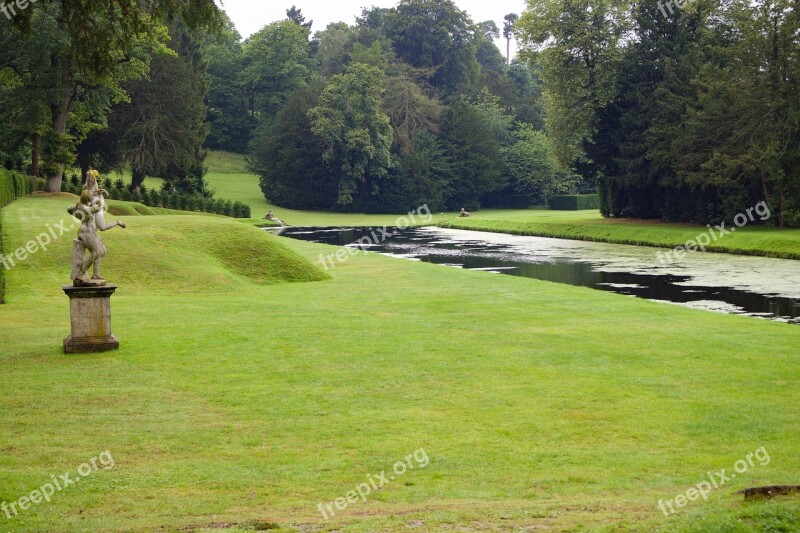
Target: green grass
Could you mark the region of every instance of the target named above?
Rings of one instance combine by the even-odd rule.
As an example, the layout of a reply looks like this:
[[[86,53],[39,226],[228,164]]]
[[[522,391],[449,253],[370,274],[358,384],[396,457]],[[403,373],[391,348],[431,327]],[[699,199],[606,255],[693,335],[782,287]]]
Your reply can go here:
[[[604,219],[595,211],[497,210],[480,211],[468,218],[454,218],[439,224],[444,227],[524,235],[528,235],[673,248],[682,245],[709,231],[706,226],[690,224],[672,224],[655,221],[620,219]],[[783,229],[770,226],[745,226],[737,228],[731,224],[726,224],[725,229],[735,228],[735,232],[724,235],[716,230],[709,237],[710,244],[706,250],[716,252],[800,259],[800,229]],[[714,240],[712,235],[717,235],[718,239]]]
[[[796,497],[768,503],[745,503],[736,492],[747,486],[800,483],[800,387],[800,330],[797,326],[688,309],[587,289],[510,276],[497,276],[361,253],[331,269],[329,279],[309,263],[332,247],[274,238],[246,225],[219,217],[129,216],[129,228],[103,234],[110,252],[103,272],[120,287],[113,299],[114,330],[123,344],[118,352],[81,356],[63,356],[59,345],[69,329],[68,301],[61,290],[69,272],[69,237],[10,271],[8,305],[0,306],[0,501],[11,502],[108,449],[116,468],[96,473],[10,521],[0,514],[0,531],[62,531],[245,530],[274,524],[285,530],[405,531],[471,530],[794,531],[800,529],[800,502]],[[49,223],[56,223],[73,197],[26,197],[1,212],[9,250],[20,246]],[[763,445],[771,458],[668,519],[657,508],[658,500],[672,498]],[[422,447],[430,459],[429,467],[412,470],[325,522],[316,504],[332,501]]]

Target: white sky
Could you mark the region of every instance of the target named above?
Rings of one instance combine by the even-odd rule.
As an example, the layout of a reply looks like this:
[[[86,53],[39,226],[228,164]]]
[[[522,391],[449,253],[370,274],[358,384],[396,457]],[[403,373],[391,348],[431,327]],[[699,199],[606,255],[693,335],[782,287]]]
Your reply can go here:
[[[324,30],[329,23],[343,21],[353,26],[356,17],[360,15],[362,7],[392,7],[397,4],[397,0],[285,0],[278,2],[271,0],[221,0],[224,9],[235,24],[244,39],[271,22],[284,19],[286,10],[294,4],[301,9],[306,21],[313,20],[312,32]],[[525,8],[525,0],[454,0],[458,8],[468,13],[475,23],[493,19],[502,32],[504,16],[509,13],[521,14]],[[502,37],[497,43],[505,56],[505,41]],[[515,44],[512,40],[512,58],[515,51]]]

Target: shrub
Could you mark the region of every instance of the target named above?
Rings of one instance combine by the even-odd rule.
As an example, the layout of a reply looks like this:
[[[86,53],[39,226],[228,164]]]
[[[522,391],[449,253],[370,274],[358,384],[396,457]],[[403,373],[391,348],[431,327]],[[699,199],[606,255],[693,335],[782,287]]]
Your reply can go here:
[[[18,197],[28,194],[32,191],[33,180],[19,173],[0,169],[0,209]],[[4,303],[5,287],[5,268],[0,265],[0,304]],[[2,227],[0,227],[0,256],[4,253],[2,238]]]
[[[568,195],[554,196],[550,198],[548,204],[550,209],[557,210],[576,210],[599,209],[599,199],[597,194],[587,194],[585,195]]]
[[[152,207],[161,207],[161,198],[158,190],[153,189],[148,192],[148,205]]]

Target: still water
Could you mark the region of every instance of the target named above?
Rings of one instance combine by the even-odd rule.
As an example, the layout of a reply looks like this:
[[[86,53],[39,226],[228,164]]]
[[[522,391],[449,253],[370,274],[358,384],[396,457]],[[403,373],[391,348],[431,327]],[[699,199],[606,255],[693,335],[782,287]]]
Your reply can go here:
[[[325,228],[291,227],[275,232],[285,237],[358,248],[395,257],[490,273],[520,276],[593,288],[667,303],[800,324],[800,261],[696,252],[665,265],[659,262],[657,254],[666,250],[658,248],[536,237],[530,237],[432,227],[397,230],[388,235],[371,228]]]

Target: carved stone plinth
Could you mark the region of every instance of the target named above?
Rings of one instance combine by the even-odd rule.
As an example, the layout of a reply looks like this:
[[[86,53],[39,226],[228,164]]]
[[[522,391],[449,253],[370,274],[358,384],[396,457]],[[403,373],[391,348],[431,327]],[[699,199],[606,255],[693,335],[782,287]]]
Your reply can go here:
[[[64,340],[64,350],[66,354],[77,353],[95,353],[118,349],[120,341],[112,334],[111,325],[111,315],[110,298],[117,288],[114,284],[105,286],[87,287],[64,286],[63,290],[70,297],[71,335]]]

